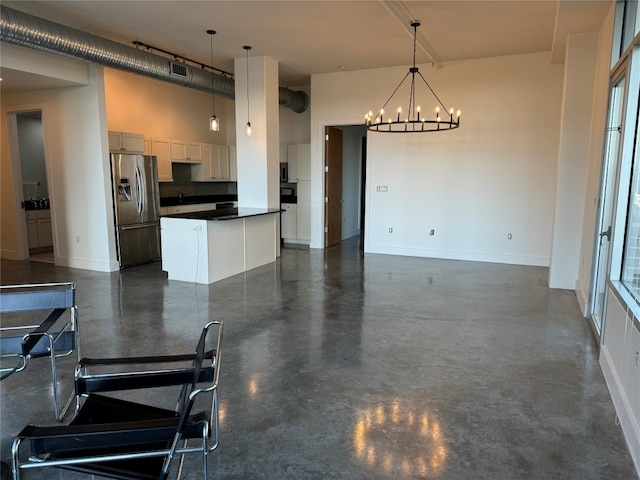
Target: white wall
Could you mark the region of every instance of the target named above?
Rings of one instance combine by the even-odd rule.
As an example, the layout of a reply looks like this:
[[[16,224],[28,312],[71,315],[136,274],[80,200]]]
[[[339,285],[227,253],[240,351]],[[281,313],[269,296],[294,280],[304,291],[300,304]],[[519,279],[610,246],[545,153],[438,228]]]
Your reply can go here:
[[[84,65],[88,86],[54,89],[2,96],[2,257],[18,259],[19,255],[19,226],[16,222],[20,211],[16,204],[16,196],[13,184],[13,171],[6,118],[9,113],[19,111],[41,109],[49,192],[51,202],[55,260],[58,265],[101,271],[112,271],[118,268],[112,229],[112,206],[110,200],[110,176],[107,158],[108,149],[104,92],[101,68]],[[41,54],[40,65],[48,65],[57,63],[49,55]],[[60,59],[62,65],[68,63],[68,59]],[[48,69],[44,68],[40,71],[45,74]],[[6,212],[17,212],[13,216]],[[51,68],[52,76],[56,69]]]
[[[229,123],[230,116],[229,112],[233,113],[234,105],[233,101],[216,95],[216,114],[221,120],[221,129],[217,132],[210,131],[208,122],[212,112],[212,94],[143,76],[112,69],[104,68],[105,90],[108,126],[109,130],[139,133],[152,138],[165,138],[223,145],[227,145],[227,141],[229,125],[234,128],[233,123]]]
[[[292,109],[280,106],[280,145],[306,144],[310,144],[310,108],[301,113],[295,113]],[[303,91],[309,95],[310,93],[310,86],[304,86],[302,87],[290,87],[295,91]]]
[[[589,158],[589,137],[591,125],[597,57],[598,33],[569,35],[566,50],[563,100],[557,180],[556,199],[552,248],[552,260],[549,275],[549,285],[553,288],[573,289],[576,283],[578,272],[581,235]]]
[[[439,69],[421,66],[424,75],[441,98],[462,112],[461,129],[444,133],[410,134],[368,134],[368,146],[365,251],[371,252],[540,265],[549,265],[555,192],[563,66],[551,65],[547,54],[541,53],[450,63]],[[311,92],[312,190],[312,247],[321,248],[323,243],[322,170],[323,129],[325,125],[362,124],[365,112],[378,109],[406,72],[403,67],[312,76]],[[376,186],[388,186],[387,193],[377,193]],[[428,236],[430,228],[436,231],[435,236]]]

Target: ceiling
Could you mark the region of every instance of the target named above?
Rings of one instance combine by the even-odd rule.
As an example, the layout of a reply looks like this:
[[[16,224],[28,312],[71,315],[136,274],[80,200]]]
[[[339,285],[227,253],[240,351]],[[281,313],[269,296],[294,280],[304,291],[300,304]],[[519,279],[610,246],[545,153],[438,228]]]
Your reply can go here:
[[[100,36],[131,45],[136,40],[210,65],[210,39],[206,29],[217,30],[214,40],[215,67],[232,72],[234,58],[244,57],[243,45],[252,45],[251,56],[270,56],[278,60],[281,86],[308,86],[312,74],[406,65],[412,63],[412,38],[411,19],[419,20],[422,24],[418,31],[417,63],[432,63],[436,68],[453,61],[536,52],[550,52],[550,62],[563,63],[567,34],[598,31],[613,0],[448,0],[444,1],[380,0],[355,1],[334,0],[258,1],[244,0],[222,1],[128,1],[108,0],[74,1],[60,0],[38,1],[2,1],[3,5]],[[38,88],[52,88],[64,85],[47,83],[50,79],[3,69],[2,93]]]

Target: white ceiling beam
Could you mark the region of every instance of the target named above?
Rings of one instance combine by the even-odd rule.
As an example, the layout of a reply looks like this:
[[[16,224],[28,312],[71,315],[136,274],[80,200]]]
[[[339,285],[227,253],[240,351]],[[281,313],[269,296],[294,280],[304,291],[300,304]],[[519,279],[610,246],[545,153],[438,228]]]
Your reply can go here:
[[[413,40],[413,29],[410,24],[414,21],[421,21],[413,16],[413,15],[401,0],[380,0],[384,7],[389,13],[402,27],[409,37]],[[422,52],[427,55],[430,61],[434,67],[439,68],[440,64],[440,57],[419,28],[416,35],[416,47]]]

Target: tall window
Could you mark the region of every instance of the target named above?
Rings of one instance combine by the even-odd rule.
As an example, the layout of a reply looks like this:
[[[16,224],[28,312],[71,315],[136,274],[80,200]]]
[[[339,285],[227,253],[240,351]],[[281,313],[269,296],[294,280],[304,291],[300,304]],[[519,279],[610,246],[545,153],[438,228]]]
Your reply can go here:
[[[636,125],[634,143],[634,149],[632,175],[628,203],[626,230],[623,254],[622,277],[622,282],[634,295],[639,302],[640,300],[640,155],[638,143],[639,130],[640,126],[638,112],[636,112],[636,117],[635,121]]]

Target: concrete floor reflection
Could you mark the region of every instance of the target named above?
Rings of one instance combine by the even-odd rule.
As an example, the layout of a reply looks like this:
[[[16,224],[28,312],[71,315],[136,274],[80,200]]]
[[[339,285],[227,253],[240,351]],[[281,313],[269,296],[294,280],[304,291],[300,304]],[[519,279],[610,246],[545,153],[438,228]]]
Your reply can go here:
[[[380,404],[359,411],[353,433],[353,446],[356,456],[375,471],[382,471],[391,478],[401,476],[407,478],[437,478],[446,466],[447,456],[443,429],[437,417],[423,408],[414,406],[406,400],[395,400],[390,403]],[[406,448],[407,442],[412,445],[410,451]]]

